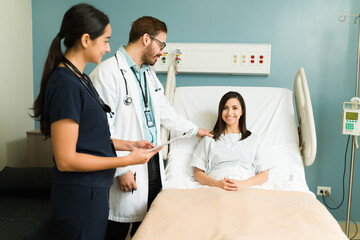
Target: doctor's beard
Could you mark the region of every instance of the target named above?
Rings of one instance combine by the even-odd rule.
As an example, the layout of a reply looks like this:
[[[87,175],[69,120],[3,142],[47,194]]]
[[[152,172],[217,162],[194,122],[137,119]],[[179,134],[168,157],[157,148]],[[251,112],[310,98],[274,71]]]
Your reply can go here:
[[[155,54],[155,50],[150,45],[145,48],[142,58],[142,62],[145,64],[152,66],[156,63],[157,59],[162,55],[158,54]]]

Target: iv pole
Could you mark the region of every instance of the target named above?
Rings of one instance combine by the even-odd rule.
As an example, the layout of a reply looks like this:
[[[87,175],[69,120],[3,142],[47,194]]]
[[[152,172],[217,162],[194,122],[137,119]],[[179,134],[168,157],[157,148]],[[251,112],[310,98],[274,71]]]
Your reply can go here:
[[[345,233],[349,238],[349,230],[350,226],[349,224],[350,220],[351,206],[352,191],[353,179],[354,166],[355,150],[356,146],[355,145],[357,136],[353,136],[352,139],[352,143],[351,160],[350,165],[349,184],[348,201],[348,205],[346,219]],[[357,62],[356,83],[355,93],[355,97],[358,97],[359,82],[359,78],[360,58],[360,22],[359,24],[358,47]],[[343,22],[347,19],[345,18],[353,16],[355,17],[354,24],[356,24],[356,20],[360,19],[360,14],[358,15],[343,15],[339,17],[339,22]]]

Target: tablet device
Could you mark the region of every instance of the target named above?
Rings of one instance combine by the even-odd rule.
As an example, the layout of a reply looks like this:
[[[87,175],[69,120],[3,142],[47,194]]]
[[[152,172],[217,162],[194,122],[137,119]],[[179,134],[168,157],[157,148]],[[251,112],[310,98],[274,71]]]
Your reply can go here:
[[[191,136],[192,131],[191,130],[188,132],[182,134],[184,135],[181,135],[172,139],[170,139],[170,140],[166,142],[151,149],[149,149],[149,152],[151,152],[171,143],[172,142],[182,138]]]

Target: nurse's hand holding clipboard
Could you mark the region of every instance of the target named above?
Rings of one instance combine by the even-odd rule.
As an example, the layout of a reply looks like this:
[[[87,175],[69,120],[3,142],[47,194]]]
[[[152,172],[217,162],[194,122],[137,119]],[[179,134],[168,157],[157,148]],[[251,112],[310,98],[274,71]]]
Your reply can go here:
[[[133,159],[137,159],[138,164],[142,164],[146,163],[157,153],[162,149],[162,147],[150,152],[148,148],[136,148],[133,150],[131,152],[128,156],[130,157],[130,155]]]

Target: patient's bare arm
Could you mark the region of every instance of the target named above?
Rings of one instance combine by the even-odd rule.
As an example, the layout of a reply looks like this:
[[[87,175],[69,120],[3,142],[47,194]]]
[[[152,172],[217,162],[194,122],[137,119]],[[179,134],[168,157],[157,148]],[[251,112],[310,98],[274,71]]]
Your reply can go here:
[[[238,186],[236,182],[234,180],[228,179],[225,178],[221,180],[217,180],[207,175],[204,171],[200,169],[195,167],[194,174],[195,179],[201,184],[210,186],[222,188],[222,189],[230,191],[234,191],[238,190]]]
[[[238,188],[238,189],[242,189],[248,187],[254,186],[257,185],[261,185],[265,183],[268,179],[268,170],[265,170],[250,178],[245,180],[232,180],[237,184]]]

